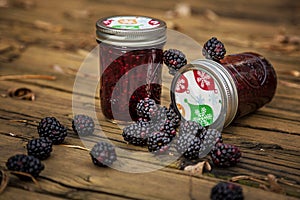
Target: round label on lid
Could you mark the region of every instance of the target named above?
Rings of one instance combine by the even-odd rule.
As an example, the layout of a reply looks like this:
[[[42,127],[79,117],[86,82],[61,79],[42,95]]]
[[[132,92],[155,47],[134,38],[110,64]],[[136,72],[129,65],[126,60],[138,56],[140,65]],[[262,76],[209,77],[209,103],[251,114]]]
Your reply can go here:
[[[134,16],[114,16],[116,17],[107,18],[107,19],[103,21],[103,24],[108,27],[118,29],[126,29],[130,30],[131,29],[136,30],[145,29],[149,29],[157,27],[161,24],[160,23],[159,21],[148,17]]]
[[[208,126],[214,123],[219,117],[222,111],[222,96],[219,85],[215,80],[211,74],[203,69],[194,69],[181,73],[175,80],[173,91],[173,103],[175,103],[178,111],[186,120],[196,121],[203,126]]]

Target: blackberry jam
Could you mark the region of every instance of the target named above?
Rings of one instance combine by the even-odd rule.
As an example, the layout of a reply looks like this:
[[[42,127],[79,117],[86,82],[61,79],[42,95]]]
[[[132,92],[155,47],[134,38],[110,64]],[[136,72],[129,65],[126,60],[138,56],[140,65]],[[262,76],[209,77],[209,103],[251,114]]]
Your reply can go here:
[[[233,120],[253,112],[260,108],[272,100],[276,90],[277,82],[276,74],[272,65],[265,57],[255,53],[248,52],[225,56],[219,63],[211,60],[201,59],[193,61],[180,70],[175,76],[172,83],[171,95],[172,101],[175,106],[175,110],[185,119],[199,122],[202,126],[209,126],[221,130],[224,126],[228,126]]]
[[[162,76],[162,67],[163,47],[166,41],[166,25],[163,21],[149,17],[139,16],[113,16],[101,19],[97,21],[96,26],[97,42],[99,43],[100,69],[100,103],[102,112],[107,119],[120,122],[126,122],[139,119],[136,112],[136,106],[139,101],[146,97],[154,99],[158,104],[160,103]]]

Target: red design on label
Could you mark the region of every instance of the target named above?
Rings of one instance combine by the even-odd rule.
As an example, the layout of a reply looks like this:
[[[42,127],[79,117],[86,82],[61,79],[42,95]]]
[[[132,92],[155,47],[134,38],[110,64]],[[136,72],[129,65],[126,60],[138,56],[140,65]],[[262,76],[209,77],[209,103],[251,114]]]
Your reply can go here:
[[[178,80],[176,84],[175,92],[176,91],[178,93],[182,93],[186,91],[187,91],[189,83],[188,85],[188,79],[183,75],[181,75]]]
[[[107,20],[103,21],[103,24],[107,26],[111,24],[113,20],[109,19],[111,20]]]
[[[204,90],[215,90],[215,87],[214,80],[210,75],[203,71],[197,70],[193,70],[195,80],[199,87]]]
[[[152,19],[153,20],[151,20],[147,23],[153,26],[161,24],[160,23],[160,22]]]

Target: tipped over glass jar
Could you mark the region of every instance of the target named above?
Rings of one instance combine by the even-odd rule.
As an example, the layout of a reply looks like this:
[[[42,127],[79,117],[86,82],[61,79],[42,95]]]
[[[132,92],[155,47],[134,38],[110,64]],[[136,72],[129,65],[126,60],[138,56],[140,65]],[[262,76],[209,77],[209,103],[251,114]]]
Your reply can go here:
[[[221,130],[224,127],[228,126],[233,120],[253,112],[260,108],[272,100],[276,91],[277,81],[275,70],[269,61],[260,54],[249,52],[231,55],[227,55],[218,62],[206,59],[201,59],[195,60],[178,71],[173,80],[171,92],[171,99],[176,111],[185,119],[199,122],[203,126],[207,126]]]

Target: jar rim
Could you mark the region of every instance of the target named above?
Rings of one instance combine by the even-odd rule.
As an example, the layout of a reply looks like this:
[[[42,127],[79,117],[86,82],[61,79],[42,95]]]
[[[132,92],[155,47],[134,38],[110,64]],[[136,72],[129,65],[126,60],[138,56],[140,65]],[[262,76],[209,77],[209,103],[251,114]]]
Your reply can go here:
[[[162,20],[155,18],[146,16],[132,15],[118,15],[114,16],[105,17],[100,19],[96,22],[96,39],[99,43],[103,42],[109,44],[121,46],[135,47],[144,46],[153,46],[158,44],[162,44],[166,42],[166,34],[167,28],[166,23]]]

